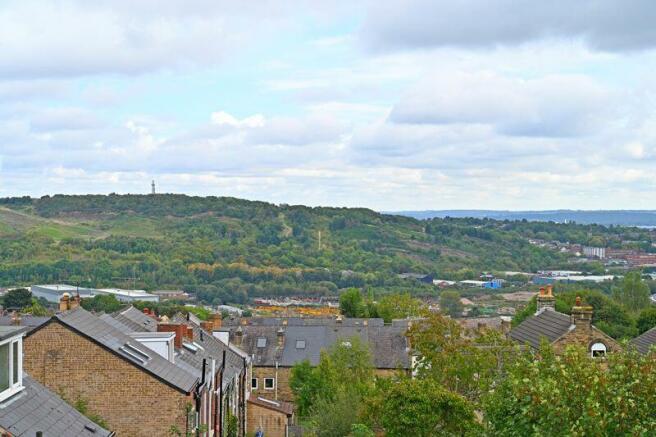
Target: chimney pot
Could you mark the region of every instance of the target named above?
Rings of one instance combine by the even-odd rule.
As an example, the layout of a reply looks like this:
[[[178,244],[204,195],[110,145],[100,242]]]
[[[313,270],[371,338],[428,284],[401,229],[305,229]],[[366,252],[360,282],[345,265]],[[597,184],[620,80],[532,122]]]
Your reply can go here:
[[[64,311],[66,311],[70,309],[70,297],[69,293],[63,293],[61,297],[60,296],[59,306],[59,310],[63,312]]]

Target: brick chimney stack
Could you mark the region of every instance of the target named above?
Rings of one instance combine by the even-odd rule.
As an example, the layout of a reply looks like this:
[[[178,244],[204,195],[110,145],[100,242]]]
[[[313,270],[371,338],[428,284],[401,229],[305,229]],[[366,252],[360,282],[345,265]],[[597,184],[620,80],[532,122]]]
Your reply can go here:
[[[285,329],[282,327],[280,327],[277,331],[277,343],[278,347],[282,348],[284,344],[285,333]]]
[[[181,348],[183,339],[186,333],[186,326],[182,324],[161,323],[157,325],[157,332],[171,332],[175,333],[174,342],[174,346],[177,348]]]
[[[212,313],[210,316],[210,322],[211,320],[213,326],[213,330],[217,330],[221,328],[222,324],[222,318],[220,313]]]
[[[234,342],[236,346],[240,346],[242,342],[243,336],[243,330],[241,326],[238,326],[236,330],[235,331],[234,338]]]
[[[21,318],[20,314],[16,311],[13,311],[11,314],[11,325],[18,326],[22,325],[21,324]]]
[[[69,309],[73,309],[76,308],[80,306],[81,299],[78,293],[76,295],[72,297],[69,301]]]
[[[555,310],[555,298],[553,294],[553,290],[551,285],[547,285],[546,288],[541,286],[539,293],[537,297],[537,312],[535,313],[540,313],[544,310],[548,309]]]
[[[70,308],[70,297],[69,293],[63,293],[61,297],[60,296],[59,307],[59,311],[68,311]]]
[[[588,305],[583,305],[581,298],[577,296],[575,305],[572,309],[571,314],[571,323],[576,326],[576,330],[583,330],[587,331],[591,330],[591,323],[593,312],[593,308]]]

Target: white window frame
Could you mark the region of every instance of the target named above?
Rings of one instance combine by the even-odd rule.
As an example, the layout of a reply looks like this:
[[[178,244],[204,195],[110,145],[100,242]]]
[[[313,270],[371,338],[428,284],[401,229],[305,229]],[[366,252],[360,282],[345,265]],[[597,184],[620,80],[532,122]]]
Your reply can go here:
[[[22,336],[9,338],[0,342],[0,346],[8,345],[9,350],[8,357],[9,364],[8,369],[9,383],[9,387],[0,393],[0,402],[5,400],[18,393],[24,389],[22,380],[23,376],[23,365]],[[14,344],[18,344],[17,348],[18,354],[17,365],[18,363],[17,380],[13,382],[14,374]],[[0,365],[4,365],[1,362]]]
[[[590,353],[591,357],[596,358],[604,358],[607,354],[607,346],[602,342],[596,342],[591,345],[590,349]],[[603,352],[603,354],[602,355],[594,356],[595,352]],[[595,349],[595,346],[599,346],[603,347],[603,349],[599,348]]]
[[[275,378],[271,377],[272,378],[264,378],[264,390],[275,390],[275,386],[276,382]],[[269,389],[269,387],[267,387],[267,381],[272,381],[272,385]]]
[[[252,378],[251,379],[251,389],[253,390],[257,390],[258,388],[258,378],[254,377]]]

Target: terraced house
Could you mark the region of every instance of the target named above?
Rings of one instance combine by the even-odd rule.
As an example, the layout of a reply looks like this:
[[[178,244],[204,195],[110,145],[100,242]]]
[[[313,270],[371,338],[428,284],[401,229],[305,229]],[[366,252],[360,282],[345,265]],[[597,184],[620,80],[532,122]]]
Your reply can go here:
[[[228,333],[231,343],[242,349],[251,357],[253,369],[250,386],[253,396],[278,401],[294,402],[293,396],[289,383],[290,371],[293,366],[307,358],[313,366],[319,363],[321,351],[329,348],[338,341],[348,342],[349,338],[358,337],[369,346],[375,370],[378,374],[389,374],[398,370],[409,371],[411,367],[408,341],[405,335],[408,327],[408,320],[396,320],[386,325],[382,319],[345,319],[341,317],[334,318],[237,318],[224,321],[224,330]]]
[[[227,364],[223,366],[223,351],[229,351],[217,339],[212,340],[211,334],[189,324],[160,322],[151,314],[146,315],[131,307],[120,313],[98,317],[75,305],[73,299],[66,299],[69,307],[64,303],[61,312],[28,333],[25,339],[25,369],[40,383],[74,402],[80,401],[86,404],[89,412],[102,418],[118,436],[186,435],[190,433],[207,435],[228,425],[227,411],[237,411],[236,426],[243,432],[245,428],[245,411],[241,412],[243,419],[239,420],[239,410],[234,405],[245,404],[243,397],[244,390],[234,386],[235,380],[241,378],[243,387],[247,365],[247,357],[226,353]]]
[[[30,328],[18,326],[0,326],[0,436],[7,437],[29,436],[90,437],[110,437],[115,434],[110,432],[83,415],[59,396],[32,378],[23,370],[22,345],[23,337]]]

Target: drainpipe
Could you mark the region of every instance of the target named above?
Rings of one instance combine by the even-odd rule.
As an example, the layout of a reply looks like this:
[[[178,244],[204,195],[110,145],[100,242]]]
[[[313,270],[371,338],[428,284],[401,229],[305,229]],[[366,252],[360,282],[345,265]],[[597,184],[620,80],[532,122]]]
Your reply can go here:
[[[223,437],[223,379],[225,367],[226,353],[223,349],[222,358],[222,363],[220,371],[219,388],[219,398],[218,402],[219,412],[219,437]]]
[[[215,385],[216,381],[215,376],[215,366],[216,362],[214,358],[211,361],[211,371],[210,388],[208,391],[208,409],[207,407],[208,415],[208,427],[207,435],[209,436],[210,431],[210,427],[212,424],[213,414],[212,416],[213,408],[213,396],[215,389]]]
[[[278,400],[278,383],[277,385],[278,379],[278,361],[276,361],[275,364],[275,370],[274,389],[274,394],[275,400]]]
[[[242,434],[241,432],[242,437],[245,437],[246,429],[246,394],[247,372],[247,366],[246,359],[247,358],[243,357],[242,378],[241,391],[242,389],[241,404],[241,422]]]

